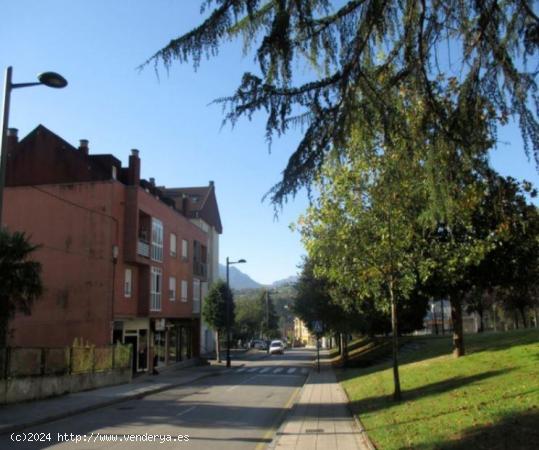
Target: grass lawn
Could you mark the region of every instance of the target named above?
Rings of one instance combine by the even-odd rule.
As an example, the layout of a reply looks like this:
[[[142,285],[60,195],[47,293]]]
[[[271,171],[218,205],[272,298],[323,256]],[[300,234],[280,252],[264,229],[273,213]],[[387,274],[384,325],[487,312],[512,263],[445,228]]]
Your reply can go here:
[[[449,338],[419,337],[412,340],[420,345],[418,349],[400,355],[400,373],[403,401],[395,404],[391,399],[393,388],[392,372],[389,362],[365,368],[341,370],[337,373],[350,399],[352,409],[359,417],[372,441],[380,450],[401,449],[510,449],[539,449],[539,329],[465,336],[466,356],[456,359],[451,356],[451,342]]]

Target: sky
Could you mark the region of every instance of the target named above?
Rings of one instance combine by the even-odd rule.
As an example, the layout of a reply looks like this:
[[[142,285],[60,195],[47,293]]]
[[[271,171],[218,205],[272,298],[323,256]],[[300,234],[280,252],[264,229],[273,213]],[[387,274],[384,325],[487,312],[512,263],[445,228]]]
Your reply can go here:
[[[13,83],[34,81],[38,72],[58,71],[70,84],[61,90],[38,87],[14,90],[11,98],[10,127],[18,128],[21,139],[40,123],[77,147],[80,139],[89,139],[91,153],[112,153],[126,166],[131,148],[140,149],[142,178],[155,178],[158,186],[203,186],[214,180],[224,230],[220,243],[220,260],[246,258],[247,263],[237,267],[258,282],[266,284],[296,274],[304,252],[298,232],[292,232],[289,227],[305,209],[308,203],[305,192],[288,201],[276,220],[272,205],[261,198],[276,183],[299,139],[297,131],[273,142],[270,154],[264,135],[265,119],[263,114],[239,121],[233,130],[229,125],[222,127],[223,112],[221,105],[211,104],[213,100],[233,93],[244,71],[253,69],[253,55],[243,56],[240,42],[223,45],[217,57],[203,61],[196,72],[191,65],[175,63],[168,72],[160,66],[157,73],[151,65],[140,71],[137,67],[173,38],[190,30],[200,22],[199,0],[154,0],[150,1],[106,0],[19,0],[12,2],[2,0],[3,25],[0,29],[0,70],[13,65]],[[500,142],[492,154],[491,163],[500,173],[526,179],[539,186],[539,178],[535,165],[526,158],[518,129],[512,122],[498,133]]]

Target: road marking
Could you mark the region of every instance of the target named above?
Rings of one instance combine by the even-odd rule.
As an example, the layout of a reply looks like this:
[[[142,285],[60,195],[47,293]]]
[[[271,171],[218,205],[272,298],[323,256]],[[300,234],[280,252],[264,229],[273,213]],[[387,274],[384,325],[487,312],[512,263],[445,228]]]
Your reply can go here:
[[[233,390],[237,388],[255,378],[259,376],[260,375],[254,375],[244,380],[240,383],[237,385],[231,387],[225,390],[228,392]]]
[[[260,372],[260,373],[264,373],[270,370],[272,368],[268,367],[263,368]]]
[[[189,408],[188,409],[181,412],[177,414],[176,415],[176,416],[180,416],[189,412],[196,408],[198,406],[193,406]]]
[[[251,368],[247,370],[247,372],[252,373],[257,371],[258,369],[256,366],[255,368]]]
[[[308,373],[308,369],[306,368],[302,368],[301,370],[302,374],[306,374]]]
[[[283,368],[281,367],[276,368],[273,372],[275,374],[279,373],[279,372],[283,371]]]
[[[290,374],[295,372],[296,370],[296,368],[291,368],[289,369],[288,369],[287,373]]]
[[[236,373],[239,373],[244,371],[247,369],[244,367],[242,368],[240,368],[236,370]]]

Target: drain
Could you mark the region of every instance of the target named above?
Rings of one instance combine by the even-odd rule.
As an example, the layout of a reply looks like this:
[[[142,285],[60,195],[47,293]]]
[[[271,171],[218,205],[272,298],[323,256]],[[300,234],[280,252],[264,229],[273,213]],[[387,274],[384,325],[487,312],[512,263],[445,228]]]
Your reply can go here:
[[[123,406],[125,407],[121,407],[115,408],[118,410],[131,410],[136,409],[132,406]]]
[[[305,432],[308,433],[323,433],[324,431],[324,429],[323,429],[317,428],[319,429],[306,429]]]

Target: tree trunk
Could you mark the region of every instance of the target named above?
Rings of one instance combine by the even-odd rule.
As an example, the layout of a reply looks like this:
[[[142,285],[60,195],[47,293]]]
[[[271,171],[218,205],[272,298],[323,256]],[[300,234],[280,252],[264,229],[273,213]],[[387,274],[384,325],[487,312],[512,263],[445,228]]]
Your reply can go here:
[[[535,318],[535,328],[539,328],[539,317],[538,308],[536,308],[538,307],[534,308]]]
[[[519,323],[517,310],[514,310],[514,321],[516,329],[519,329]]]
[[[340,341],[341,359],[341,363],[345,366],[348,360],[347,338],[347,337],[346,333],[341,333],[340,336]]]
[[[398,361],[398,332],[397,309],[396,301],[395,301],[393,289],[393,280],[390,280],[389,285],[389,290],[391,305],[391,314],[392,336],[392,355],[394,386],[394,390],[393,397],[394,401],[401,401],[401,391],[399,374]]]
[[[480,319],[480,324],[478,332],[481,333],[485,332],[484,331],[484,312],[482,308],[481,307],[478,311],[478,312]]]
[[[216,359],[219,364],[221,362],[221,358],[220,339],[220,334],[218,330],[217,329],[215,333],[216,339]]]
[[[462,311],[462,307],[461,303],[460,298],[456,298],[455,296],[451,296],[450,299],[451,311],[451,315],[453,326],[453,357],[459,357],[464,356],[465,352],[464,345],[463,332]]]
[[[9,324],[9,320],[8,316],[0,313],[0,349],[3,348],[7,347],[7,340]]]
[[[525,311],[525,308],[519,308],[519,310],[521,314],[523,326],[525,328],[527,328],[527,323]]]

